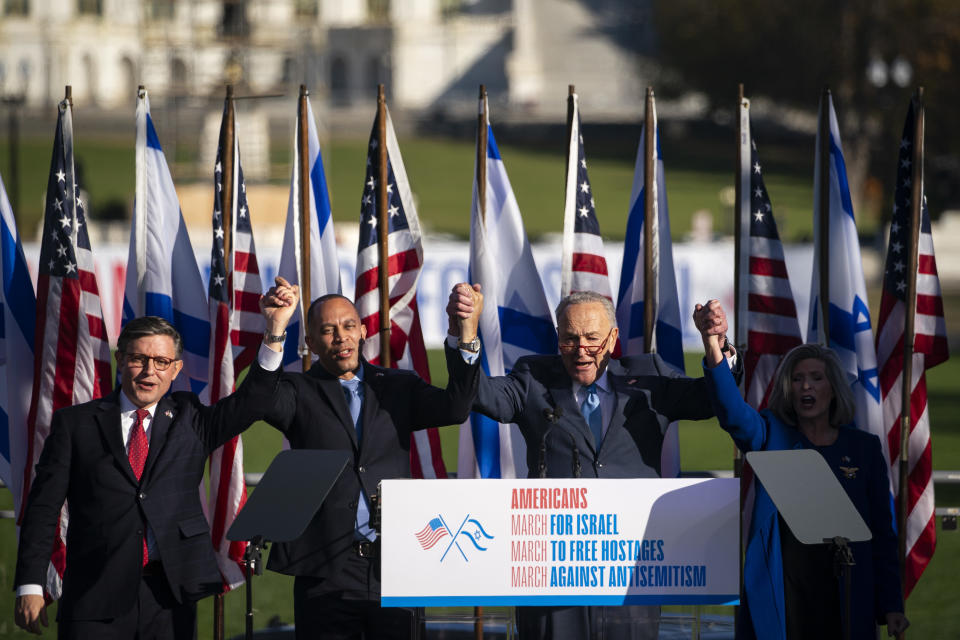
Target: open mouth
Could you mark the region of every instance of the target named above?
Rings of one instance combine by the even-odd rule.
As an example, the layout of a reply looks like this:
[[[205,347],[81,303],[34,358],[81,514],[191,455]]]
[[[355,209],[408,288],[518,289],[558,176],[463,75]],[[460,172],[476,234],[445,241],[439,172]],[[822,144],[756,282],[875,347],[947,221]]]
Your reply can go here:
[[[334,358],[337,360],[349,360],[353,353],[353,349],[343,349],[334,353]]]
[[[801,407],[808,409],[812,408],[816,403],[816,399],[811,395],[802,395],[799,400]]]

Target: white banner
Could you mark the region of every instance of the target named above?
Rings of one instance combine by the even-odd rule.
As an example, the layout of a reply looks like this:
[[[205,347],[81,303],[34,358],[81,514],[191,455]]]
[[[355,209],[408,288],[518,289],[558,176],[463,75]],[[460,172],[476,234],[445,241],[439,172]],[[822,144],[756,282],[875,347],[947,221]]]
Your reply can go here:
[[[616,479],[494,480],[384,480],[381,486],[382,522],[382,606],[427,606],[691,604],[733,605],[738,603],[739,577],[739,481],[734,479]]]

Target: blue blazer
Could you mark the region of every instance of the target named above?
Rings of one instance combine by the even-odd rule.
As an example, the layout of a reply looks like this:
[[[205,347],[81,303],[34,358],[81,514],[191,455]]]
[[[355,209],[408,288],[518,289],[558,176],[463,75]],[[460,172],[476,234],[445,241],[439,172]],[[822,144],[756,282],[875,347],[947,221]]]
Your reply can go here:
[[[851,478],[839,469],[833,469],[845,491],[870,528],[873,538],[869,541],[851,544],[855,562],[851,582],[851,604],[852,638],[875,640],[875,624],[885,623],[885,613],[903,611],[897,552],[897,538],[893,528],[887,471],[879,439],[874,435],[850,426],[840,427],[838,442],[858,470]],[[738,638],[786,640],[783,572],[777,510],[762,484],[758,480],[755,484],[755,500],[745,555],[744,576],[744,595],[741,605],[741,622],[738,626]],[[797,429],[782,422],[768,410],[758,412],[744,402],[727,366],[704,367],[704,377],[720,424],[732,437],[742,451],[799,449],[813,447]]]

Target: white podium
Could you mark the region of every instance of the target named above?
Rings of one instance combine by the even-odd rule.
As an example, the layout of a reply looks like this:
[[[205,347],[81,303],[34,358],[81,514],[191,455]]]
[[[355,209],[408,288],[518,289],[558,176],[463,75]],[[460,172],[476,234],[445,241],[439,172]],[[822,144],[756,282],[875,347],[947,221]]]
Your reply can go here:
[[[621,479],[466,480],[389,480],[381,483],[382,606],[655,605],[738,605],[739,575],[739,480],[732,479]]]

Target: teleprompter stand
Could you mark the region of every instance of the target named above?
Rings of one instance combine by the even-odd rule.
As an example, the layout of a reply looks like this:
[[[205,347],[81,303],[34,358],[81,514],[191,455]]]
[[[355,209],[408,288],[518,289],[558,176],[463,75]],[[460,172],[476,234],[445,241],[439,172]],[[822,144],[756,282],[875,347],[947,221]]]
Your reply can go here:
[[[281,451],[274,459],[227,532],[227,539],[249,541],[244,558],[246,586],[246,639],[251,640],[253,635],[252,574],[262,575],[261,553],[267,542],[287,542],[299,537],[313,518],[352,456],[348,451],[299,449]]]
[[[831,544],[834,550],[834,570],[843,582],[843,638],[847,640],[851,639],[850,600],[851,568],[854,563],[849,543],[870,540],[873,535],[823,457],[817,451],[806,449],[777,451],[760,451],[747,453],[746,457],[792,533],[803,544]]]

